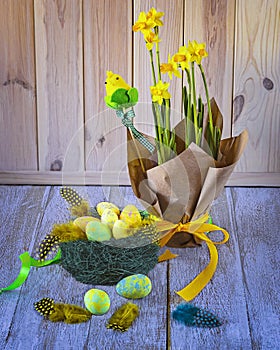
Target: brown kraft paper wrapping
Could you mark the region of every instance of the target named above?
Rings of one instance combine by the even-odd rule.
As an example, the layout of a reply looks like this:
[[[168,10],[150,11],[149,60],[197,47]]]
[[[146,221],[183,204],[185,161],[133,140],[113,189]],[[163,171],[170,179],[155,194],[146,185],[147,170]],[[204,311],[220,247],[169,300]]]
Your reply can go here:
[[[178,155],[174,158],[158,166],[156,151],[152,154],[139,143],[128,131],[127,135],[128,141],[128,166],[131,184],[134,192],[137,197],[148,211],[164,219],[175,223],[193,221],[209,210],[213,200],[219,196],[229,178],[247,143],[248,135],[246,130],[236,137],[232,137],[221,141],[218,161],[215,160],[197,145],[193,143],[185,150],[182,137],[185,133],[185,123],[183,119],[175,128]],[[178,232],[171,239],[167,245],[171,247],[193,247],[201,243],[197,238],[186,232]],[[211,103],[216,109],[214,123],[222,128],[222,117],[213,99]],[[144,134],[154,145],[154,139]]]

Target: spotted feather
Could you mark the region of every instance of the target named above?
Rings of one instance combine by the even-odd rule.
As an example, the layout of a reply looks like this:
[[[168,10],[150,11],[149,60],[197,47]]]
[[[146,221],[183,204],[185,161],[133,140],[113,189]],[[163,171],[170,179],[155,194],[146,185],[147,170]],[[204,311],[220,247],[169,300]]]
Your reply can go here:
[[[189,303],[180,303],[177,307],[172,313],[172,317],[179,322],[187,326],[194,327],[212,328],[221,326],[222,324],[221,320],[218,318],[211,312],[207,310],[199,308]]]
[[[40,244],[38,250],[39,261],[44,261],[51,252],[53,252],[57,251],[58,247],[58,245],[60,241],[59,237],[52,235],[48,234]]]
[[[71,206],[78,206],[82,204],[83,199],[75,190],[70,187],[62,187],[60,190],[61,197],[65,199],[70,205]]]
[[[34,307],[36,311],[38,311],[39,314],[43,316],[48,316],[54,312],[54,300],[50,298],[46,297],[48,298],[44,298],[39,301],[34,303]]]

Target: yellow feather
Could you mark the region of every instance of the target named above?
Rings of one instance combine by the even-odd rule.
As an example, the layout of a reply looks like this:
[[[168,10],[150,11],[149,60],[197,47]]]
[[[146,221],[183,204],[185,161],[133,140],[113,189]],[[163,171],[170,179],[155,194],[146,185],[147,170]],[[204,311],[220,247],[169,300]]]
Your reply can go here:
[[[107,96],[111,96],[117,89],[122,88],[128,90],[131,88],[120,75],[116,74],[115,74],[111,71],[107,71],[107,78],[105,82]]]

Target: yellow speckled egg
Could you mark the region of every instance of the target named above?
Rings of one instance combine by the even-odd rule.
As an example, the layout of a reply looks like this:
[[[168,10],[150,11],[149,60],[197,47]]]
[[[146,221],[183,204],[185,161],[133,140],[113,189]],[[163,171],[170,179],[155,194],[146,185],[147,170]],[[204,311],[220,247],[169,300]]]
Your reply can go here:
[[[112,229],[114,224],[118,219],[118,215],[111,209],[105,209],[101,216],[101,221],[103,224],[107,224],[110,228],[111,229]]]
[[[132,230],[131,229],[129,224],[122,220],[117,220],[114,224],[112,231],[114,239],[119,239],[127,237],[130,235]]]
[[[133,205],[127,205],[122,211],[120,215],[120,219],[124,221],[130,225],[132,227],[136,227],[140,226],[142,221],[141,216],[137,208]]]
[[[109,239],[113,236],[112,235],[110,228],[106,225],[100,222],[96,221],[92,221],[88,223],[86,227],[86,233],[88,240],[101,242],[104,241],[111,240]]]
[[[102,216],[102,215],[106,208],[107,209],[112,209],[118,216],[120,213],[120,211],[118,207],[112,203],[108,202],[101,202],[97,204],[96,209],[99,215]]]
[[[90,289],[85,293],[84,298],[84,302],[86,309],[90,311],[92,314],[97,315],[102,315],[108,312],[108,311],[110,307],[110,299],[108,295],[105,291],[98,289]]]
[[[82,231],[86,232],[86,227],[89,222],[94,221],[100,221],[99,219],[89,216],[85,216],[83,217],[79,217],[74,220],[74,224],[79,227]]]

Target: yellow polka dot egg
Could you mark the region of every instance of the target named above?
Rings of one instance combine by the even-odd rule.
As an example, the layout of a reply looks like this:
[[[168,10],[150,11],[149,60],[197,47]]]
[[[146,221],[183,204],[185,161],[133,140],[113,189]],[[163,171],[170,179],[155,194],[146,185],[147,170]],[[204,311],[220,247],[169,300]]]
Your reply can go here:
[[[108,295],[105,291],[98,289],[90,289],[85,293],[84,298],[84,302],[86,309],[95,315],[102,315],[108,312],[108,311],[110,307],[110,299]]]

